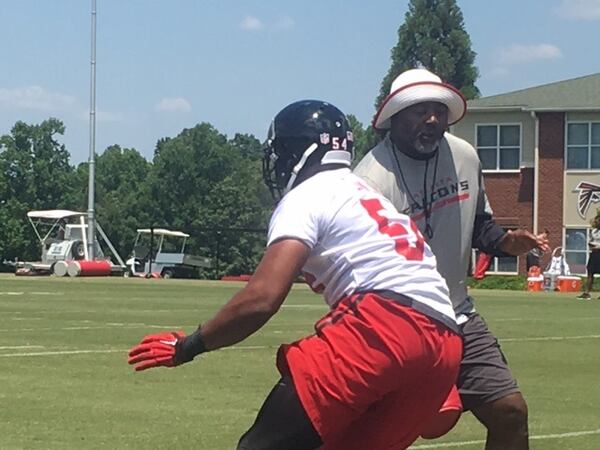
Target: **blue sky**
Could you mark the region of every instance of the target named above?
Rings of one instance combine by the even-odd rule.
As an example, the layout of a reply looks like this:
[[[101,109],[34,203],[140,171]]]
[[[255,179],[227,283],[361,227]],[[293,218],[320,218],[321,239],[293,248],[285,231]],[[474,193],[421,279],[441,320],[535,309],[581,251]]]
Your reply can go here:
[[[272,116],[290,102],[304,98],[326,99],[366,124],[371,120],[380,83],[390,65],[390,51],[397,41],[397,29],[403,21],[409,0],[308,0],[97,0],[97,153],[112,144],[135,148],[151,160],[157,139],[176,136],[182,129],[206,121],[231,138],[236,132],[251,133],[262,141]],[[90,59],[91,49],[91,0],[21,0],[4,4],[0,11],[0,62],[0,134],[6,134],[18,120],[36,124],[49,117],[57,117],[66,124],[66,134],[60,138],[70,152],[72,164],[87,160],[89,152]],[[458,0],[472,44],[480,74],[477,85],[485,96],[600,72],[597,43],[600,20],[600,0],[506,0],[499,2],[476,0]]]

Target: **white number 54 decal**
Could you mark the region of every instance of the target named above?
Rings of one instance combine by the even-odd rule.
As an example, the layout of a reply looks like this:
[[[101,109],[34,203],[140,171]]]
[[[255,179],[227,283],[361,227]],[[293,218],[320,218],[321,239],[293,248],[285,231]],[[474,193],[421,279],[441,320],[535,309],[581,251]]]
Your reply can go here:
[[[340,139],[340,137],[332,137],[331,146],[333,150],[338,150],[342,149],[343,150],[347,150],[347,140],[346,138]]]

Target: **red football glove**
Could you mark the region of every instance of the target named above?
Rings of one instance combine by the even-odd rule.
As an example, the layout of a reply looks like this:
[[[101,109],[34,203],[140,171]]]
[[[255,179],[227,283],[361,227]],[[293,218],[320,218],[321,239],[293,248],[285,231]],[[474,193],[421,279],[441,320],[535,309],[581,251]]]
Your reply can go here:
[[[134,347],[129,352],[128,364],[135,365],[135,371],[142,371],[150,368],[163,366],[166,367],[174,367],[183,363],[185,361],[181,361],[176,358],[177,343],[185,338],[185,334],[181,331],[177,332],[162,332],[145,336],[141,343]]]

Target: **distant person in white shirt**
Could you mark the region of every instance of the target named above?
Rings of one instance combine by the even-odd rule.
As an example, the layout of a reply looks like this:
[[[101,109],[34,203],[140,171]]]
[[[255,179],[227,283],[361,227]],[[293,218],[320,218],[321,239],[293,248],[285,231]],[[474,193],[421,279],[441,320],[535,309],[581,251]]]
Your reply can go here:
[[[588,245],[590,253],[586,268],[587,268],[587,280],[584,292],[576,298],[587,300],[591,299],[590,291],[592,291],[594,275],[600,273],[600,214],[597,214],[591,223],[592,229],[590,233],[590,238]]]
[[[547,272],[552,275],[561,276],[570,276],[570,268],[566,260],[562,247],[558,247],[553,250],[552,256]]]
[[[390,202],[349,171],[353,152],[353,136],[345,115],[330,103],[308,100],[292,103],[277,114],[270,128],[263,164],[263,177],[276,198],[281,198],[270,221],[267,250],[250,281],[218,313],[187,337],[179,332],[152,334],[131,350],[129,362],[139,370],[160,366],[175,366],[192,360],[198,354],[238,343],[262,327],[281,306],[300,270],[313,290],[322,294],[331,311],[315,324],[315,334],[280,347],[276,360],[281,378],[262,405],[255,422],[239,441],[238,450],[305,450],[316,449],[375,450],[407,448],[421,434],[423,427],[438,411],[456,380],[462,352],[462,343],[446,284],[436,269],[436,260],[411,218],[397,212]]]

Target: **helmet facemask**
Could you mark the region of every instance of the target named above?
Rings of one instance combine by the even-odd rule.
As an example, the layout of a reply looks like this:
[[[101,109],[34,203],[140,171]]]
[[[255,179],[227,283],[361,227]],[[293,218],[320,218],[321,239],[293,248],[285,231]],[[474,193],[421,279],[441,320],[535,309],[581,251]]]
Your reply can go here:
[[[263,178],[275,199],[279,199],[293,187],[301,170],[305,165],[307,160],[318,148],[318,144],[314,143],[309,143],[302,139],[303,142],[291,142],[290,139],[280,139],[276,140],[267,140],[267,147],[264,151],[263,164]],[[305,147],[304,151],[300,150]]]

